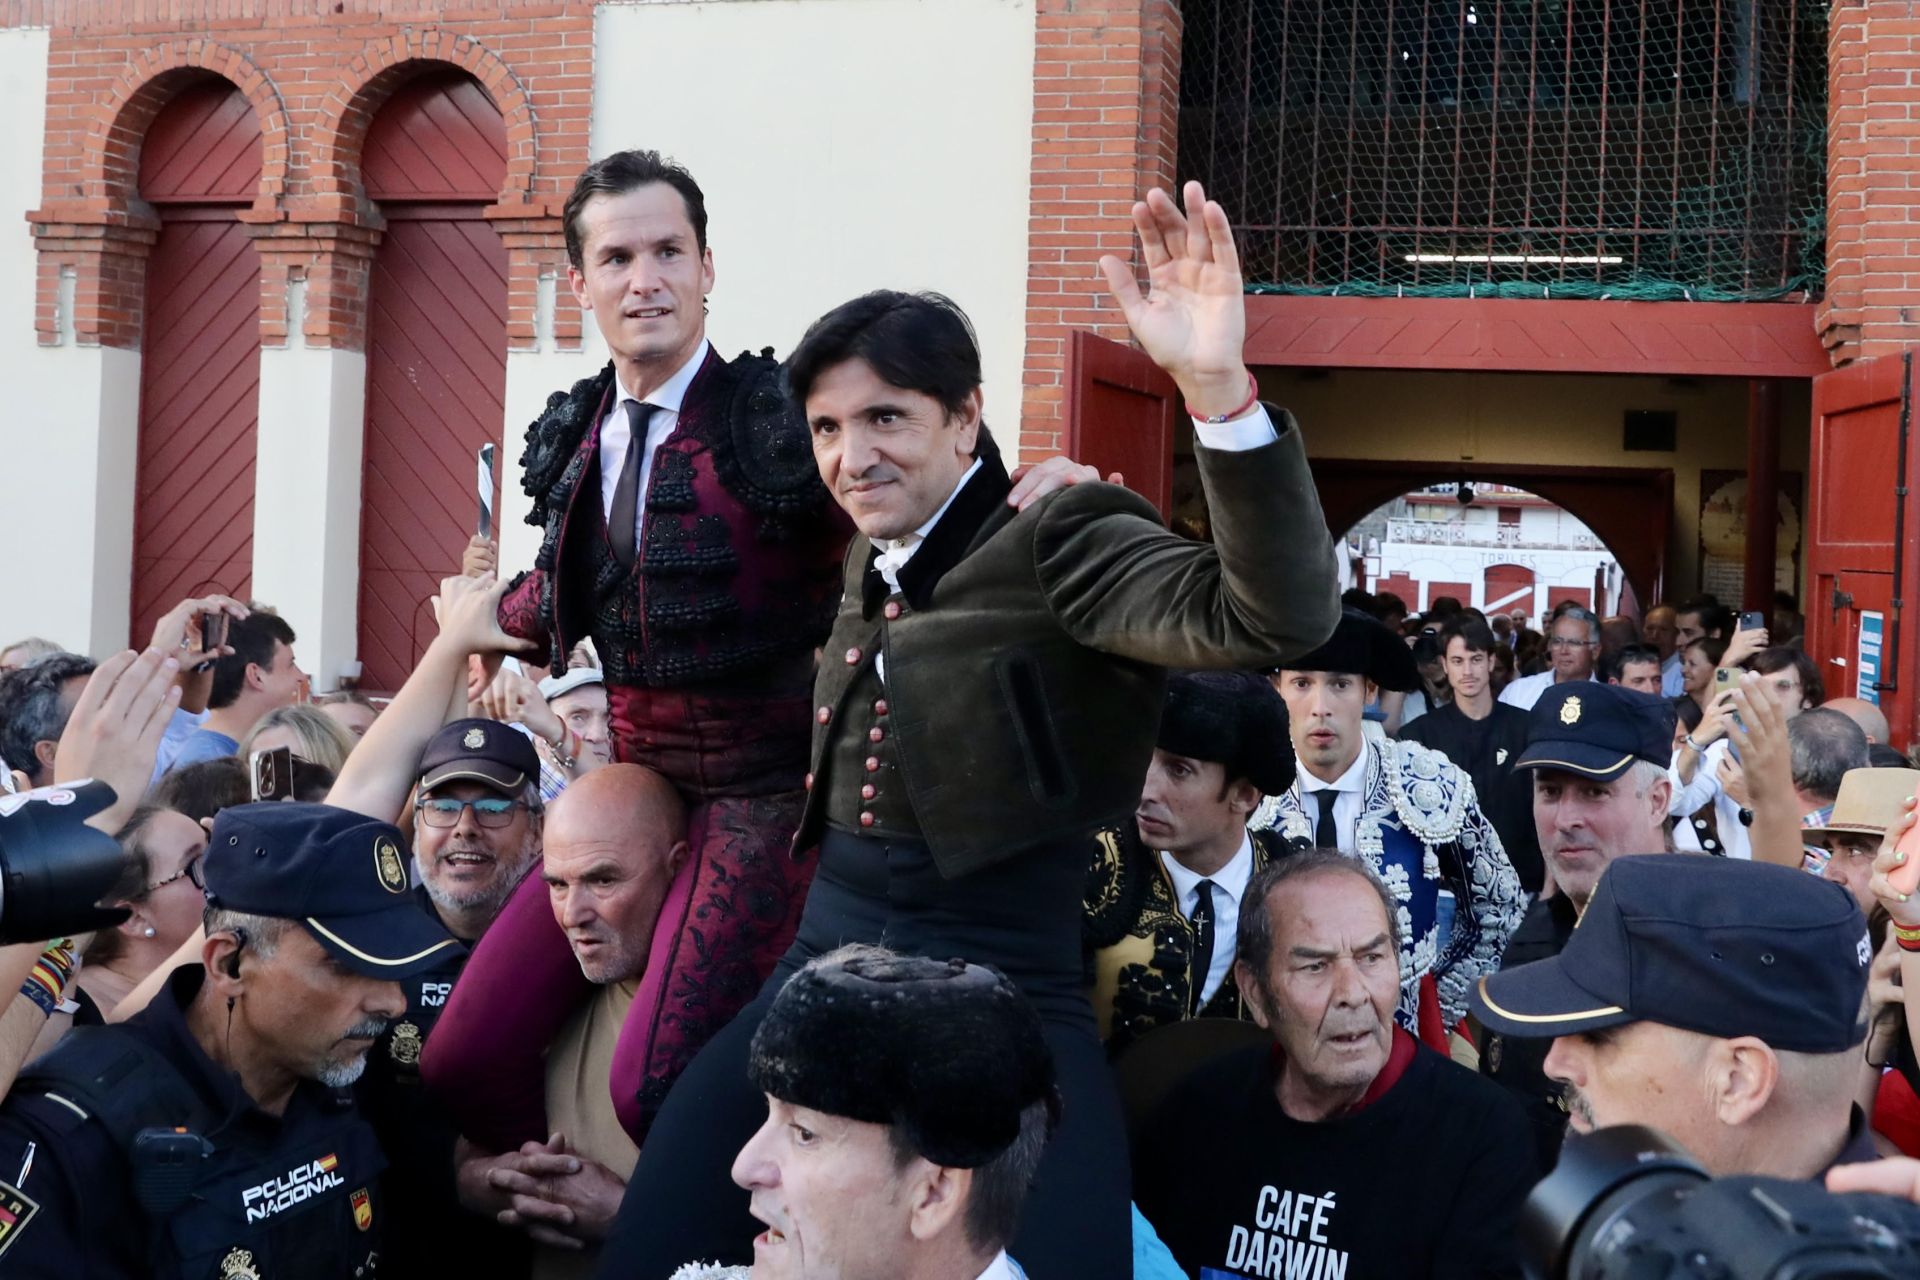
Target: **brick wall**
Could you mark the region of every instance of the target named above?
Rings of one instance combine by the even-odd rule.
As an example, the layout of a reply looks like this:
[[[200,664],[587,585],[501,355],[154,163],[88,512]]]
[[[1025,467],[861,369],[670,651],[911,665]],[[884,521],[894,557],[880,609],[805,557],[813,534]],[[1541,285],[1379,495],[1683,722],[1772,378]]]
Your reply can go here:
[[[1098,271],[1097,259],[1109,252],[1137,265],[1130,205],[1152,186],[1171,186],[1174,176],[1181,24],[1176,0],[1037,0],[1027,335],[1020,456],[1028,461],[1060,451],[1064,444],[1063,401],[1069,331],[1078,328],[1126,342],[1127,328]]]
[[[1827,295],[1817,314],[1817,328],[1836,364],[1895,352],[1920,339],[1920,8],[1906,0],[1850,0],[1833,5],[1830,13],[1827,270]]]
[[[61,277],[71,273],[75,300],[68,326],[78,343],[137,348],[145,257],[157,225],[136,192],[138,149],[147,125],[180,85],[196,77],[223,76],[244,91],[262,122],[263,172],[256,200],[241,216],[257,238],[262,260],[262,340],[272,346],[288,341],[287,283],[306,281],[303,335],[309,345],[362,349],[369,264],[381,232],[380,216],[359,187],[359,147],[369,124],[395,88],[422,70],[451,65],[472,73],[502,112],[508,128],[508,175],[498,202],[487,209],[510,253],[509,341],[516,349],[533,345],[538,279],[566,267],[559,212],[574,177],[585,164],[593,84],[593,4],[586,2],[415,0],[404,7],[381,0],[5,0],[0,23],[51,27],[42,207],[29,216],[40,251],[36,327],[44,344],[61,341],[58,307]],[[565,306],[553,320],[560,344],[578,344],[579,314]]]

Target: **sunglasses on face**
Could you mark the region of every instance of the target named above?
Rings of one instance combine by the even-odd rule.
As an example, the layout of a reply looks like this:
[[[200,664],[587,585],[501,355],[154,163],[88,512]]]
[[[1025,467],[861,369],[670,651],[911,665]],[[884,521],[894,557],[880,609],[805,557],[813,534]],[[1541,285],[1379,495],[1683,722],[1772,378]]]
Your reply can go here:
[[[526,807],[523,801],[502,797],[485,797],[473,799],[460,799],[448,797],[427,797],[416,802],[416,810],[425,826],[436,828],[449,828],[459,825],[464,810],[470,807],[479,826],[490,829],[504,828],[512,823],[515,811]]]

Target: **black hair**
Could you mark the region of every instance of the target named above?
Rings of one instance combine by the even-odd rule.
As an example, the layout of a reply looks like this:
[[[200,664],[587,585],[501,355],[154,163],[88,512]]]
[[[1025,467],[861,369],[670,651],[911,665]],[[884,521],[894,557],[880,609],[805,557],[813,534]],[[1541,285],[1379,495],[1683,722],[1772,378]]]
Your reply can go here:
[[[1404,601],[1396,593],[1389,591],[1375,592],[1373,614],[1376,619],[1384,622],[1387,617],[1395,613],[1406,616],[1409,611]]]
[[[1762,650],[1749,659],[1746,665],[1749,670],[1765,675],[1771,675],[1791,668],[1797,671],[1800,678],[1805,706],[1809,708],[1819,706],[1827,700],[1820,668],[1804,651],[1796,647],[1777,645]]]
[[[1464,606],[1458,598],[1450,595],[1444,595],[1431,599],[1429,609],[1429,617],[1438,621],[1455,616],[1462,612]]]
[[[1730,633],[1736,620],[1734,614],[1711,595],[1702,595],[1685,600],[1674,606],[1676,616],[1692,613],[1699,617],[1703,631],[1709,636],[1718,635],[1723,638],[1731,639]]]
[[[1342,607],[1354,608],[1372,615],[1375,608],[1375,596],[1359,587],[1347,589],[1341,596]]]
[[[1607,669],[1601,674],[1605,680],[1617,680],[1623,678],[1625,666],[1632,664],[1652,664],[1657,667],[1662,666],[1662,660],[1657,649],[1650,645],[1635,643],[1624,646],[1613,654],[1606,657],[1603,662]]]
[[[802,407],[815,382],[830,369],[854,359],[865,361],[883,381],[893,386],[923,394],[939,402],[949,416],[962,413],[967,397],[982,385],[981,360],[973,326],[959,306],[942,294],[878,290],[845,302],[814,322],[787,361],[786,378],[794,402]]]
[[[227,644],[235,651],[219,658],[215,663],[208,705],[212,709],[223,709],[237,702],[244,687],[247,667],[253,664],[272,671],[276,641],[291,647],[296,639],[293,629],[283,618],[259,606],[254,606],[247,618],[230,621]]]
[[[1501,646],[1486,621],[1464,613],[1450,618],[1440,634],[1443,655],[1454,637],[1462,639],[1469,651],[1491,653]]]
[[[682,198],[696,237],[697,250],[703,254],[707,247],[707,216],[702,189],[687,169],[654,150],[628,150],[615,152],[593,162],[579,175],[563,209],[564,238],[569,261],[575,270],[584,270],[584,245],[579,220],[587,201],[598,195],[618,196],[658,182],[672,187]]]
[[[92,660],[82,655],[61,652],[50,655],[0,677],[0,755],[10,768],[18,769],[35,779],[42,768],[33,748],[41,741],[59,741],[71,712],[71,704],[63,696],[64,687],[69,680],[91,676],[96,667]]]
[[[224,808],[247,803],[251,800],[251,785],[247,765],[235,756],[225,756],[180,767],[167,772],[149,793],[148,801],[155,806],[175,810],[198,822],[215,816]]]

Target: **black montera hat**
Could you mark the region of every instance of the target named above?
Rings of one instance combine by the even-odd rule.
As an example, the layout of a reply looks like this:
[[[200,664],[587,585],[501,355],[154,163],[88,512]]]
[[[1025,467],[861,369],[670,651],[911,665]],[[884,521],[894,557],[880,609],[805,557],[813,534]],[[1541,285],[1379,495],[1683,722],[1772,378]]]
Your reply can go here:
[[[262,802],[224,808],[216,817],[204,857],[203,874],[207,903],[223,910],[299,921],[334,958],[356,973],[396,981],[445,962],[462,948],[413,898],[401,833],[391,824],[327,804]]]
[[[1512,1037],[1551,1037],[1589,1032],[1630,1022],[1654,1022],[1719,1038],[1755,1036],[1777,1050],[1828,1055],[1854,1049],[1866,1035],[1859,1016],[1873,954],[1865,919],[1845,888],[1790,867],[1688,854],[1622,856],[1608,866],[1564,949],[1556,955],[1481,978],[1471,998],[1472,1008],[1482,1025]]]
[[[1419,686],[1419,673],[1411,651],[1403,639],[1373,617],[1356,609],[1344,608],[1332,636],[1318,649],[1280,664],[1276,669],[1358,674],[1389,691],[1407,692]]]
[[[1175,755],[1222,764],[1229,779],[1245,778],[1265,796],[1281,794],[1293,784],[1296,768],[1285,703],[1265,678],[1247,671],[1173,672],[1170,677],[1156,746]]]
[[[749,1068],[753,1086],[779,1100],[830,1115],[901,1128],[914,1152],[941,1166],[974,1169],[1004,1153],[1019,1135],[1022,1112],[1038,1101],[1058,1113],[1053,1064],[1036,1013],[1010,981],[994,970],[957,959],[944,962],[902,955],[871,946],[848,946],[818,958],[794,975],[777,996],[753,1038]]]

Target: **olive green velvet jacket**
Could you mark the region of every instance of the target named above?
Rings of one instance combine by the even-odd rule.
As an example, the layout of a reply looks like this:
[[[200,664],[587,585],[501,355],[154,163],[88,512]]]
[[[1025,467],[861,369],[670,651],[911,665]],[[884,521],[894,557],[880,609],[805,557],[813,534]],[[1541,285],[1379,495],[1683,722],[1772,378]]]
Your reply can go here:
[[[1032,849],[1080,838],[1133,813],[1157,735],[1166,668],[1269,668],[1324,643],[1340,611],[1334,555],[1297,427],[1289,413],[1267,407],[1280,438],[1255,449],[1232,452],[1195,447],[1216,541],[1202,544],[1167,531],[1150,502],[1120,486],[1092,482],[1060,489],[1017,513],[1004,502],[1010,486],[991,439],[982,432],[981,465],[899,574],[901,593],[890,595],[867,538],[855,536],[847,552],[843,599],[816,678],[810,790],[795,848],[816,843],[836,788],[858,790],[862,776],[832,777],[840,735],[866,735],[877,727],[868,709],[847,696],[858,674],[884,652],[885,722],[921,833],[943,875],[953,879]]]

